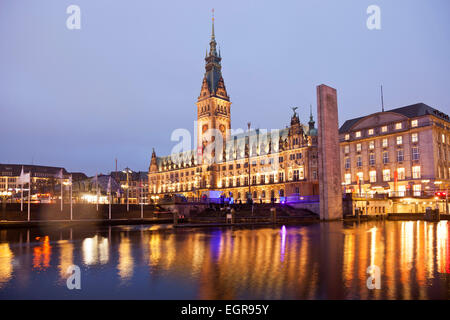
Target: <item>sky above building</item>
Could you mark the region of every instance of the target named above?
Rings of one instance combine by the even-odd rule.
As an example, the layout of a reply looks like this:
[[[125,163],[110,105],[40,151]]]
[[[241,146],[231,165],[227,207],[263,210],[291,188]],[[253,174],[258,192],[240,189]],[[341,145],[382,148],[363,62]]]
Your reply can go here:
[[[167,155],[177,142],[171,141],[171,134],[177,127],[193,131],[196,117],[196,104],[204,72],[204,59],[211,32],[211,8],[215,8],[215,35],[222,57],[222,72],[232,103],[231,112],[232,128],[246,128],[248,121],[255,128],[283,128],[288,124],[292,113],[291,107],[297,106],[301,122],[308,122],[310,104],[316,117],[316,86],[323,83],[336,88],[338,93],[339,122],[381,110],[380,85],[383,84],[385,108],[390,109],[421,102],[450,114],[450,2],[446,0],[375,0],[233,1],[63,0],[1,0],[0,7],[0,130],[1,139],[0,163],[18,163],[62,166],[71,171],[83,171],[90,175],[114,170],[116,157],[119,169],[147,170],[153,146],[158,155]],[[70,30],[66,27],[67,7],[74,4],[81,8],[81,30]],[[381,8],[381,30],[367,29],[367,8],[374,4]]]

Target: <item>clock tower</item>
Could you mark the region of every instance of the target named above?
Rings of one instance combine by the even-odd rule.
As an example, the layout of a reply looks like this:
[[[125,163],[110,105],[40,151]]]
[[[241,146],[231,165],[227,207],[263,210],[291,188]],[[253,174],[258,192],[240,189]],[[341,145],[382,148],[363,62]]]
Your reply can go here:
[[[212,31],[210,45],[210,50],[206,52],[205,63],[205,72],[202,83],[201,91],[197,101],[197,146],[204,149],[210,142],[214,141],[213,135],[218,133],[213,133],[210,129],[218,130],[222,136],[224,147],[227,139],[230,135],[231,123],[230,111],[231,103],[228,95],[225,86],[221,71],[221,60],[220,49],[217,53],[214,29],[214,15],[212,21]]]

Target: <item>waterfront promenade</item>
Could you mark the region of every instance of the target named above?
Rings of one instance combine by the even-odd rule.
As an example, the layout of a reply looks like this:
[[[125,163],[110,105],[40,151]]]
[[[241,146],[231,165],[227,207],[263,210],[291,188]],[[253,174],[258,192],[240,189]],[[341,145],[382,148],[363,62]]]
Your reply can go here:
[[[0,213],[0,229],[20,227],[41,227],[50,228],[69,227],[83,225],[129,225],[152,224],[173,224],[175,228],[198,227],[241,226],[252,226],[278,224],[290,225],[322,222],[316,213],[306,210],[293,208],[287,205],[273,204],[257,204],[252,207],[248,205],[221,206],[217,205],[212,206],[201,203],[193,203],[179,204],[175,206],[143,205],[130,204],[127,209],[127,204],[117,204],[111,205],[111,215],[109,205],[81,204],[74,204],[71,210],[70,205],[64,205],[62,212],[59,204],[31,204],[30,211],[30,220],[28,221],[27,206],[20,212],[20,204],[3,204]],[[367,221],[374,220],[429,221],[450,220],[450,214],[440,214],[437,219],[430,220],[426,214],[394,213],[380,215],[343,216],[341,220],[350,221]]]

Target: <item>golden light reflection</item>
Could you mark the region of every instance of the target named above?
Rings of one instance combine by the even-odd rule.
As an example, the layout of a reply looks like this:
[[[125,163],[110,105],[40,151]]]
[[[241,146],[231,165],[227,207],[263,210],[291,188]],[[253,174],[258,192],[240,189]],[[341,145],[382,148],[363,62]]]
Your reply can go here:
[[[436,230],[437,228],[436,234],[437,266],[438,272],[443,273],[449,273],[448,256],[448,252],[449,248],[448,243],[448,225],[447,221],[441,221],[437,223]]]
[[[73,254],[74,246],[70,241],[66,240],[59,240],[58,243],[60,251],[60,262],[58,267],[59,269],[60,276],[62,279],[66,279],[70,275],[67,271],[69,267],[70,266],[74,264],[73,259]]]
[[[323,299],[424,299],[442,296],[442,291],[448,279],[438,273],[449,273],[450,265],[449,224],[445,220],[438,223],[420,221],[406,222],[383,222],[341,223],[324,223],[305,226],[269,227],[250,229],[155,229],[137,229],[130,228],[113,230],[109,240],[99,235],[83,239],[80,247],[70,240],[61,240],[57,242],[56,250],[51,247],[49,237],[37,238],[39,246],[31,248],[33,268],[41,270],[50,267],[50,256],[57,260],[53,267],[58,269],[60,279],[67,279],[67,269],[79,255],[86,265],[109,264],[101,268],[113,268],[118,284],[135,285],[133,279],[155,279],[169,286],[168,290],[177,290],[177,285],[191,288],[196,299]],[[0,284],[15,281],[14,274],[24,271],[14,266],[14,257],[25,253],[16,251],[16,246],[0,243]],[[380,268],[382,282],[379,290],[367,289],[368,266],[376,266]]]
[[[119,275],[122,280],[128,280],[132,277],[134,268],[134,262],[132,254],[131,243],[129,238],[121,234],[120,244],[118,249],[119,255],[119,261],[117,266]]]
[[[13,263],[14,255],[12,251],[11,252],[10,247],[8,243],[0,243],[0,288],[10,280],[12,276],[13,270]]]
[[[109,243],[108,238],[96,235],[91,238],[85,238],[82,244],[83,262],[87,265],[104,264],[108,263],[109,259]]]
[[[36,240],[40,241],[41,245],[34,247],[33,252],[33,268],[39,270],[45,270],[50,267],[50,263],[52,251],[52,246],[51,248],[49,236],[45,236],[43,237],[37,237]]]

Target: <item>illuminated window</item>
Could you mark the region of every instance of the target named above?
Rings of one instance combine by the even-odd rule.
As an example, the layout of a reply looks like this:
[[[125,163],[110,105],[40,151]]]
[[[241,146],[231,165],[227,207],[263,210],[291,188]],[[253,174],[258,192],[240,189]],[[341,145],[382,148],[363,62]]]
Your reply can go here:
[[[384,169],[383,172],[383,181],[390,181],[390,169]]]
[[[362,146],[359,142],[357,145],[356,143],[356,150],[357,152],[361,152],[362,148]]]
[[[349,173],[345,174],[345,183],[346,185],[350,185],[351,183],[351,175],[352,174]]]
[[[348,134],[345,135],[345,140],[349,140],[350,139],[350,135]]]
[[[388,130],[387,126],[383,126],[381,130],[383,133],[387,132]]]
[[[402,123],[400,122],[395,124],[395,129],[397,130],[402,129]]]
[[[441,135],[442,143],[445,143],[446,139],[444,134]]]
[[[356,138],[360,138],[361,136],[361,131],[357,131],[359,132],[356,132],[355,136],[356,134]]]
[[[398,145],[402,145],[402,140],[403,142],[402,137],[403,136],[397,136],[396,140],[397,144]]]
[[[413,143],[419,142],[418,141],[418,133],[414,133],[411,135],[411,139]]]
[[[398,168],[397,171],[397,175],[399,180],[404,180],[405,178],[405,169],[403,168]]]
[[[369,129],[368,132],[369,135],[373,135],[374,133],[374,129]]]
[[[421,196],[421,185],[413,185],[413,192],[414,196],[418,197]]]
[[[421,167],[419,166],[416,166],[412,167],[412,173],[413,179],[420,179],[421,177]]]
[[[412,120],[411,123],[411,127],[417,127],[418,125],[418,120]]]
[[[363,172],[359,172],[358,171],[357,176],[358,181],[362,182],[363,180]]]
[[[370,141],[369,144],[369,149],[373,150],[375,147],[375,142],[374,141]]]
[[[388,147],[388,139],[386,138],[385,137],[382,141],[382,146],[383,148]]]
[[[347,155],[349,152],[349,145],[346,145],[344,148],[344,151]]]
[[[304,168],[302,165],[299,169],[299,179],[303,180],[304,178]]]
[[[369,173],[370,177],[370,181],[371,183],[375,183],[376,181],[376,171],[370,171]]]

